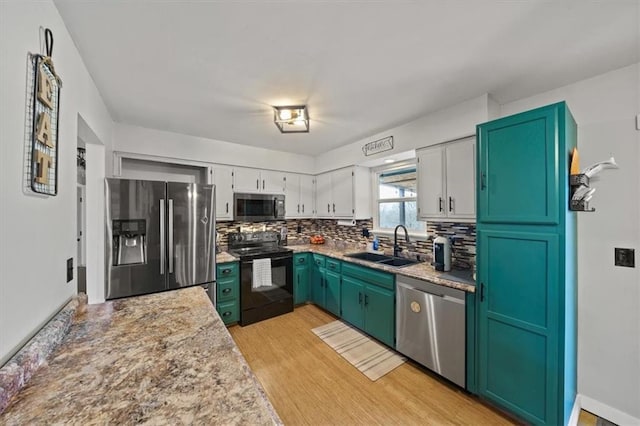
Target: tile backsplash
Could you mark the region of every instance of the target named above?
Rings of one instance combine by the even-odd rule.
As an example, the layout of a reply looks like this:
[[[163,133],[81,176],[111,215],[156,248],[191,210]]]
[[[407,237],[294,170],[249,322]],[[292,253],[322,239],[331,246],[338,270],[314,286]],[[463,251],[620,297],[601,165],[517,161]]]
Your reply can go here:
[[[338,225],[336,220],[326,219],[302,219],[298,220],[289,220],[262,222],[219,222],[216,227],[220,237],[220,245],[222,250],[226,250],[229,233],[237,231],[241,228],[257,231],[264,229],[281,232],[282,228],[286,228],[288,244],[306,244],[313,235],[321,235],[333,243],[351,246],[360,246],[363,250],[367,243],[372,241],[374,235],[371,231],[368,238],[362,236],[362,229],[367,228],[370,232],[374,224],[371,219],[356,221],[356,226],[348,226]],[[476,223],[434,222],[427,222],[427,231],[429,236],[426,241],[416,241],[412,240],[407,244],[404,240],[404,235],[399,236],[399,245],[403,249],[400,255],[421,260],[431,261],[433,253],[433,239],[438,236],[445,236],[452,239],[452,254],[453,266],[461,268],[468,268],[475,263],[476,243]],[[379,239],[382,249],[389,253],[393,252],[393,237],[380,235]]]

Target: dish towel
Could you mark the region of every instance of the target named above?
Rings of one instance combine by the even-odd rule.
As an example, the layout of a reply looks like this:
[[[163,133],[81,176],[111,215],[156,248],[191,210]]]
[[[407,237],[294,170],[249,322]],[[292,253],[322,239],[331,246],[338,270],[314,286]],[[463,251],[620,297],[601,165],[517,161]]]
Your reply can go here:
[[[266,258],[264,259],[257,259],[253,260],[253,266],[252,270],[253,274],[252,281],[252,289],[257,289],[261,287],[267,287],[272,286],[271,263],[271,258]]]

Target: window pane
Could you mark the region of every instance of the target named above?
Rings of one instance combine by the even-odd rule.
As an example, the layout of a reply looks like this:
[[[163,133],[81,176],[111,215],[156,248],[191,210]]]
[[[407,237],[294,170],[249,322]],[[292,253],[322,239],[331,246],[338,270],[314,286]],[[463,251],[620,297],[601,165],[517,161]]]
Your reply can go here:
[[[394,228],[400,224],[404,225],[408,230],[423,231],[425,230],[425,223],[417,220],[417,203],[414,201],[408,201],[404,202],[379,202],[379,224],[380,228]]]
[[[416,198],[416,169],[406,169],[404,170],[379,174],[379,199],[400,198]]]

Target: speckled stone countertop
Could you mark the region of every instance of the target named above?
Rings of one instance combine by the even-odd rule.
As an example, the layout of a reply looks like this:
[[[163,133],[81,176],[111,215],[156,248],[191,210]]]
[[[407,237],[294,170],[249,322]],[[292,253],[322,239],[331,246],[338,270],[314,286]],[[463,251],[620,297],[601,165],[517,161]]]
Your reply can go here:
[[[347,257],[344,256],[351,253],[359,252],[363,250],[346,250],[335,247],[322,245],[309,245],[290,245],[287,247],[297,252],[310,252],[322,254],[330,257],[375,269],[381,270],[398,275],[402,275],[461,290],[473,293],[475,292],[475,286],[461,282],[450,280],[442,277],[445,273],[437,271],[428,263],[423,262],[412,265],[399,268]]]
[[[232,255],[227,252],[221,252],[216,255],[216,263],[222,263],[238,261],[239,259]]]
[[[118,300],[88,307],[77,315],[65,340],[52,354],[47,365],[41,367],[0,416],[0,424],[14,425],[33,424],[247,424],[256,425],[282,423],[212,305],[201,286]]]

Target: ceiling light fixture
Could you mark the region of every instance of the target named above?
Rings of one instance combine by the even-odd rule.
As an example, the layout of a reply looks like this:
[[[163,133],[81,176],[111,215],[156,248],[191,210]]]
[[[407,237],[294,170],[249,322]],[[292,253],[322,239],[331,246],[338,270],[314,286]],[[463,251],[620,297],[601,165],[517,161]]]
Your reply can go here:
[[[386,159],[385,158],[384,163],[391,164],[389,163],[393,163],[396,161],[393,159]]]
[[[282,133],[305,133],[309,132],[309,119],[307,107],[305,104],[300,106],[274,106],[274,123]]]

